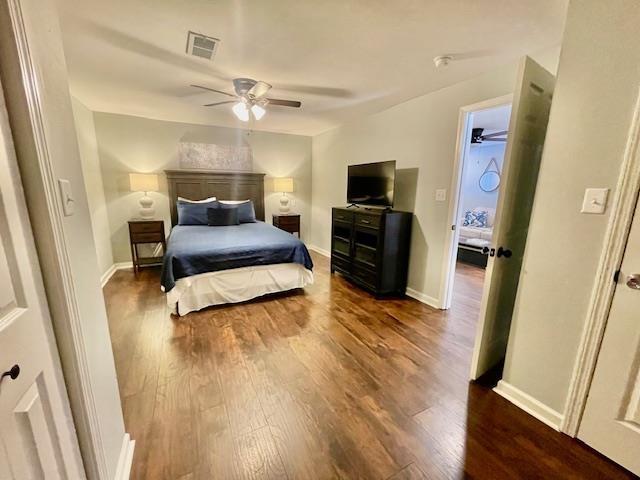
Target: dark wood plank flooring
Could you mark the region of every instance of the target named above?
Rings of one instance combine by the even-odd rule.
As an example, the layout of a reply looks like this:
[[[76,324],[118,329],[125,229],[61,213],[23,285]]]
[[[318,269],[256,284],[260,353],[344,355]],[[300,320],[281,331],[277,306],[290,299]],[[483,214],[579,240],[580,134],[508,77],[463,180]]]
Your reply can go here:
[[[630,475],[580,442],[552,430],[488,389],[467,381],[484,271],[459,264],[453,306],[450,311],[438,311],[411,299],[379,301],[329,272],[328,259],[314,254],[316,283],[302,292],[276,296],[241,305],[215,307],[180,318],[171,316],[159,287],[159,270],[145,269],[136,279],[131,271],[118,271],[104,289],[126,428],[136,442],[132,479],[301,479],[534,478],[626,478]]]

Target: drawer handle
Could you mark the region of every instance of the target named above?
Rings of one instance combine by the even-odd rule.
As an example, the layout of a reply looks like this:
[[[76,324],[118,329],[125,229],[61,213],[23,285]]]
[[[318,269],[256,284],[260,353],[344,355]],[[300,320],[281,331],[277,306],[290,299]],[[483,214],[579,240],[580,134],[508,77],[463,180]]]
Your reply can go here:
[[[362,218],[361,223],[365,224],[369,224],[372,223],[368,220],[365,220],[363,219]]]

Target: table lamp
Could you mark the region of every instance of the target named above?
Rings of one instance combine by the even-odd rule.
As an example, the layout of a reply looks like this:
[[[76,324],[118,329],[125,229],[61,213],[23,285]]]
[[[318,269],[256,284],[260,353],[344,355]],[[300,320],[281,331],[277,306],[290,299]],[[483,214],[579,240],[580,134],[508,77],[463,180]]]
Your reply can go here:
[[[278,192],[282,192],[283,195],[280,199],[280,207],[279,209],[280,213],[285,214],[290,211],[289,204],[289,199],[286,194],[293,192],[293,178],[283,177],[279,178],[274,178],[274,191]]]
[[[158,176],[155,174],[151,174],[129,173],[130,186],[130,190],[134,192],[144,192],[144,196],[139,201],[140,205],[140,209],[139,213],[141,218],[146,219],[150,219],[154,217],[155,213],[153,206],[153,199],[147,195],[148,192],[153,191],[159,191]]]

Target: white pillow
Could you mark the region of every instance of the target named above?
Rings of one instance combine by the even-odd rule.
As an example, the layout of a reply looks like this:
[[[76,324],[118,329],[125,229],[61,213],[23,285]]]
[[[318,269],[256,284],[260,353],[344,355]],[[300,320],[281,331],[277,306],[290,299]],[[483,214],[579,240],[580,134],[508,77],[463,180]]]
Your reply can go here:
[[[233,205],[249,202],[250,200],[246,199],[248,200],[219,200],[219,203]]]
[[[182,201],[182,202],[198,204],[199,203],[206,203],[211,202],[216,200],[216,197],[211,197],[201,200],[192,200],[182,197],[178,196],[178,201]]]

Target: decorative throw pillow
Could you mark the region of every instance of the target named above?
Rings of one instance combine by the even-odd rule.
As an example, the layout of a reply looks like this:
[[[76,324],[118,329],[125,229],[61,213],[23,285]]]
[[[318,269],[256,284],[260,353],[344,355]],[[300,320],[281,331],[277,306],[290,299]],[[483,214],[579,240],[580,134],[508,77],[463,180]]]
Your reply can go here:
[[[177,203],[178,221],[178,225],[208,225],[207,209],[211,208],[216,208],[219,202],[215,201],[193,203],[190,201],[178,200]]]
[[[207,210],[208,222],[208,226],[225,226],[236,225],[240,224],[238,216],[239,211],[238,208],[210,208]]]
[[[222,209],[237,208],[238,210],[238,218],[240,223],[252,223],[256,222],[256,219],[254,205],[251,200],[241,201],[226,201],[222,200],[218,202],[218,207]]]
[[[467,226],[484,228],[488,227],[488,212],[484,210],[474,211],[466,211],[464,215],[463,226]]]

